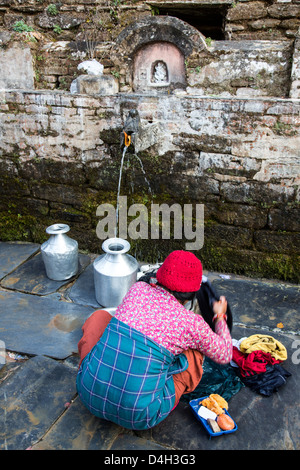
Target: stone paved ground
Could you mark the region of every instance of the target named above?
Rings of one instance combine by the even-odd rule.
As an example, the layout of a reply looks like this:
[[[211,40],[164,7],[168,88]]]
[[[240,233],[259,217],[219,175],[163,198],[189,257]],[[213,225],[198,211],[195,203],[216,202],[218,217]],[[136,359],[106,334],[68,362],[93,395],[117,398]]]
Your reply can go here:
[[[39,245],[22,243],[0,243],[0,348],[6,351],[6,362],[0,355],[0,449],[19,450],[28,449],[64,449],[120,451],[195,451],[204,449],[233,450],[287,449],[295,450],[300,448],[299,417],[299,382],[300,338],[298,326],[299,314],[299,287],[281,282],[249,279],[231,275],[229,279],[222,279],[218,273],[206,273],[219,294],[226,294],[234,316],[234,325],[232,335],[236,339],[256,333],[269,334],[281,341],[287,348],[288,358],[283,367],[292,374],[278,392],[267,398],[257,394],[245,386],[229,400],[229,411],[239,427],[235,433],[209,439],[203,427],[195,418],[188,404],[182,401],[166,420],[150,431],[134,432],[92,416],[82,405],[76,393],[75,381],[78,364],[77,343],[81,336],[81,327],[86,318],[98,307],[93,289],[92,266],[93,255],[80,255],[80,269],[76,278],[67,283],[51,281],[46,277],[39,250]]]

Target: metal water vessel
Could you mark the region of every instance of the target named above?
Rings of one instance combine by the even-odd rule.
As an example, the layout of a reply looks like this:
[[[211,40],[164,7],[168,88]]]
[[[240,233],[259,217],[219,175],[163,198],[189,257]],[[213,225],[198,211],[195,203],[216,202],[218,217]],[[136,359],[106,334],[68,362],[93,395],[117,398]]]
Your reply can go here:
[[[97,302],[104,307],[115,307],[119,305],[130,288],[137,281],[137,273],[139,269],[139,265],[136,259],[127,253],[131,247],[128,241],[117,237],[105,240],[102,245],[102,249],[106,253],[96,258],[93,264],[94,272],[95,293]]]
[[[41,245],[41,252],[48,278],[59,281],[68,279],[78,273],[78,242],[72,239],[66,234],[71,228],[66,224],[54,224],[46,228],[46,231],[50,236],[48,240]]]

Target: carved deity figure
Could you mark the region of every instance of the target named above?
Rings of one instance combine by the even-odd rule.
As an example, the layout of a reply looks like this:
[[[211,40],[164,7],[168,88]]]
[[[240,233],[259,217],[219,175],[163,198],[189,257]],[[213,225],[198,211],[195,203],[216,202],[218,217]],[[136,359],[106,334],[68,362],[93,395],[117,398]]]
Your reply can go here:
[[[153,69],[151,82],[154,83],[167,83],[168,81],[168,72],[167,65],[162,61],[157,61],[154,65]]]

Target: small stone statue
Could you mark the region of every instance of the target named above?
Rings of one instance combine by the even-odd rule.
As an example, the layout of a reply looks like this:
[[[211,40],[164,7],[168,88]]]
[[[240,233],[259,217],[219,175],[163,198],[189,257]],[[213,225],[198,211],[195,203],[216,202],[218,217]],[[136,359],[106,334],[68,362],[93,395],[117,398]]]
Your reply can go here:
[[[158,61],[155,65],[153,71],[152,82],[155,83],[167,83],[168,81],[168,74],[167,67],[165,63],[161,61]]]
[[[138,131],[140,124],[140,118],[137,110],[133,109],[132,108],[129,112],[127,117],[125,121],[123,131],[120,138],[121,148],[125,147],[123,146],[125,145],[129,147],[130,143],[134,144],[134,134]],[[129,139],[128,141],[128,137],[129,135]]]

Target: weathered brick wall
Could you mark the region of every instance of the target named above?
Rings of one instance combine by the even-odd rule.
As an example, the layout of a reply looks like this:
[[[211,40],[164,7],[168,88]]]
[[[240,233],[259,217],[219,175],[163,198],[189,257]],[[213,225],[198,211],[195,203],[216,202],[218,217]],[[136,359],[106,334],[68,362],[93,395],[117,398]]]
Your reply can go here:
[[[141,118],[141,130],[137,140],[138,153],[152,189],[155,203],[204,203],[206,222],[203,247],[198,253],[207,269],[211,269],[298,281],[299,277],[299,139],[299,100],[218,98],[166,95],[160,97],[125,94],[92,97],[61,92],[24,92],[17,90],[0,92],[0,169],[1,175],[0,240],[15,239],[42,242],[46,237],[45,228],[55,221],[70,223],[72,236],[79,241],[80,248],[96,252],[101,252],[101,242],[96,235],[96,209],[99,204],[107,202],[115,205],[121,156],[120,135],[124,120],[131,108],[137,109]],[[124,166],[121,194],[128,196],[128,203],[137,202],[150,205],[151,199],[140,163],[129,149]],[[152,261],[161,260],[172,249],[183,246],[184,241],[152,240],[133,241],[133,250],[139,259]]]
[[[72,80],[78,75],[77,66],[81,60],[92,55],[104,64],[104,73],[111,73],[119,77],[121,91],[133,91],[129,87],[132,70],[123,67],[117,50],[114,50],[115,41],[125,28],[134,23],[158,14],[161,8],[169,8],[169,16],[179,14],[172,2],[157,0],[152,2],[104,0],[74,2],[73,0],[57,3],[46,0],[37,1],[29,0],[0,0],[0,45],[6,50],[16,41],[31,48],[35,73],[35,88],[69,90]],[[246,87],[260,91],[262,96],[288,96],[288,84],[293,59],[291,50],[300,24],[300,6],[298,0],[274,1],[249,1],[236,2],[228,0],[213,0],[209,2],[194,0],[180,2],[181,9],[187,8],[190,13],[211,5],[217,9],[223,7],[224,21],[224,39],[232,41],[284,41],[283,58],[276,58],[272,51],[268,61],[268,52],[261,62],[261,56],[246,48],[240,56],[235,45],[231,51],[220,48],[208,39],[209,55],[193,56],[189,64],[188,77],[195,71],[190,80],[194,83],[198,81],[205,94],[217,94],[225,90],[234,95],[237,88]],[[207,67],[211,62],[211,68],[224,57],[235,68],[234,58],[228,58],[230,54],[243,63],[245,75],[237,79],[243,79],[244,86],[233,80],[229,88],[220,90],[219,84],[212,86],[211,81],[205,87],[199,70],[206,75]],[[261,64],[261,68],[257,72],[260,78],[255,83],[253,77],[245,65],[244,55]],[[21,21],[33,30],[30,32],[14,32],[16,23]],[[280,88],[276,87],[269,91],[268,86],[272,73],[274,78],[279,75]],[[279,64],[273,71],[272,64]]]
[[[263,1],[239,2],[233,2],[232,6],[228,11],[226,19],[226,30],[229,38],[233,37],[241,39],[265,39],[272,40],[284,37],[289,38],[294,37],[299,27],[299,3],[296,1],[288,1],[284,2],[276,1],[267,2]]]
[[[144,2],[137,0],[86,0],[57,2],[49,0],[0,0],[0,25],[4,28],[10,28],[16,21],[23,20],[30,26],[41,32],[66,40],[73,40],[81,28],[86,22],[89,30],[96,25],[101,41],[111,41],[129,24],[145,16],[158,15],[162,9],[170,16],[174,16],[188,13],[192,16],[194,11],[213,6],[217,12],[220,7],[224,16],[224,25],[227,36],[225,39],[265,39],[270,40],[294,37],[300,24],[299,17],[299,2],[295,0],[278,1],[274,0],[245,0],[241,1],[221,0],[202,1],[198,0],[184,0],[174,5],[170,1],[162,0],[156,0]]]
[[[291,66],[294,58],[298,57],[298,52],[295,52],[293,46],[286,41],[253,41],[236,40],[234,41],[213,41],[209,49],[211,57],[195,57],[191,56],[187,62],[188,92],[208,95],[235,96],[248,98],[262,96],[286,97],[290,96],[291,82]]]

